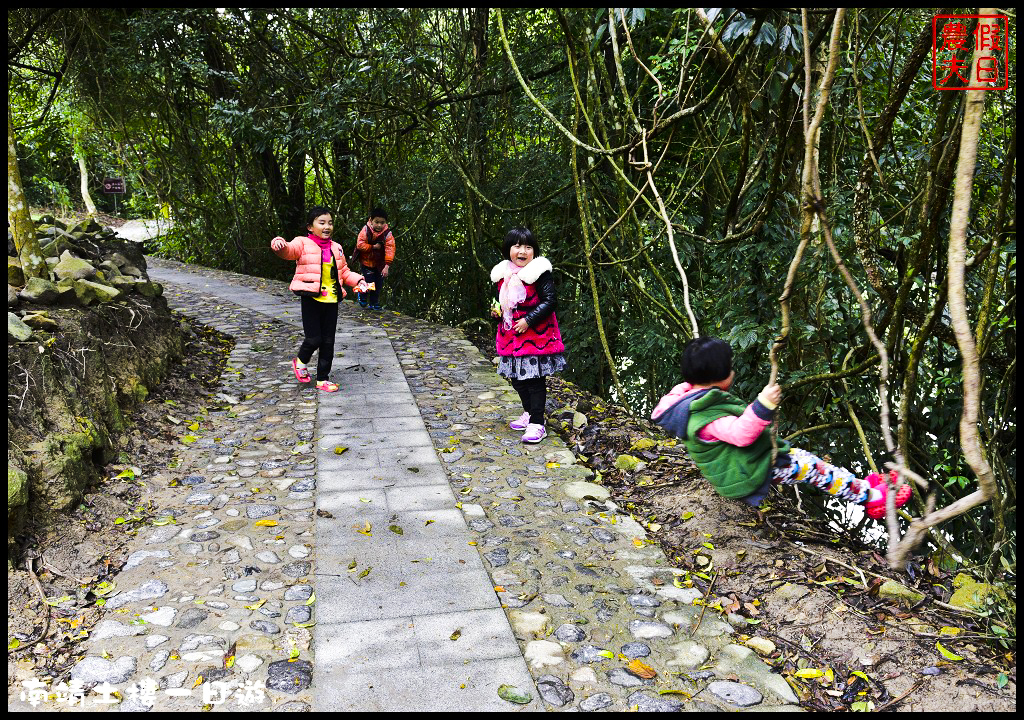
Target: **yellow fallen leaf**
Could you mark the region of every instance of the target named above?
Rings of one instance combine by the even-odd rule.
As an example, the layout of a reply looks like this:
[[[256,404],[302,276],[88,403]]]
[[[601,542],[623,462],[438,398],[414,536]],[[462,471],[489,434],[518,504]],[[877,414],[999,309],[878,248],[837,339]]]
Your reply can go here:
[[[255,524],[255,526],[260,527],[273,527],[278,525],[278,522],[275,520],[265,518],[265,519],[258,520]]]
[[[497,592],[505,592],[505,588],[503,586],[499,585],[498,586],[494,586],[494,591]]]
[[[940,642],[936,642],[936,646],[940,653],[948,660],[954,662],[958,662],[963,660],[963,657],[959,656],[945,648]]]
[[[248,609],[256,610],[263,606],[267,601],[267,599],[261,599],[257,603],[250,605],[244,606]]]
[[[823,677],[824,673],[822,670],[810,668],[797,670],[793,676],[804,679],[810,679]]]

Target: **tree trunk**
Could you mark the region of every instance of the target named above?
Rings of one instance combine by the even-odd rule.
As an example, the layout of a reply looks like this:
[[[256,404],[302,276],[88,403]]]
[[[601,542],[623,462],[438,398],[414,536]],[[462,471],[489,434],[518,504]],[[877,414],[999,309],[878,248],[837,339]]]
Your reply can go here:
[[[967,254],[967,228],[969,221],[978,145],[984,111],[986,90],[968,90],[955,183],[948,252],[948,306],[950,318],[962,359],[963,385],[963,410],[959,425],[960,441],[964,457],[978,481],[978,490],[946,507],[914,521],[902,541],[889,549],[890,564],[895,567],[901,566],[909,552],[919,543],[927,529],[953,518],[995,498],[999,492],[992,469],[985,455],[978,428],[982,383],[980,362],[969,316],[965,286]],[[981,8],[979,15],[995,15],[996,9]],[[970,67],[975,67],[982,52],[976,49]]]
[[[47,277],[48,273],[46,264],[39,246],[36,236],[34,223],[32,222],[27,201],[24,194],[18,163],[11,113],[9,108],[8,117],[8,219],[25,277]]]
[[[80,170],[81,178],[81,192],[84,203],[86,207],[87,215],[91,217],[97,215],[97,209],[92,199],[89,191],[88,172],[85,158],[84,151],[78,150],[74,153]]]

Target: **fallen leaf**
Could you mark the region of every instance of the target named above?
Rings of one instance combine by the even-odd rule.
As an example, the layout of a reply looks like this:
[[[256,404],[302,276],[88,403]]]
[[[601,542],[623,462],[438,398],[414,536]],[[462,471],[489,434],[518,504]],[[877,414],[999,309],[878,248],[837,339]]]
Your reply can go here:
[[[657,676],[657,672],[652,668],[638,659],[635,659],[626,666],[628,670],[639,677],[646,679],[651,679]]]
[[[461,636],[461,628],[454,630],[449,639],[452,641],[454,641],[458,640]]]
[[[796,671],[793,676],[804,679],[810,679],[823,677],[824,673],[822,670],[810,668],[804,668]]]
[[[963,660],[963,657],[957,655],[953,653],[944,647],[940,642],[936,642],[936,647],[942,655],[946,659],[953,662],[958,662]]]
[[[340,455],[344,453],[349,448],[342,446],[337,446],[334,448],[334,452],[336,455]]]
[[[273,527],[278,525],[278,522],[275,520],[265,518],[257,521],[254,525],[258,527]]]
[[[404,531],[400,526],[396,525],[389,526],[389,530],[398,535],[404,535]]]

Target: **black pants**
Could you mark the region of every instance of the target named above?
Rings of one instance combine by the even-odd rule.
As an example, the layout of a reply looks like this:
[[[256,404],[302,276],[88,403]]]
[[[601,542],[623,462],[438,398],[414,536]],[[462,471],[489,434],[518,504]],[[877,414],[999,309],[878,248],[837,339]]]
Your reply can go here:
[[[320,302],[310,297],[301,296],[301,309],[303,328],[305,337],[298,351],[298,359],[304,364],[309,364],[314,351],[318,351],[317,376],[318,381],[328,380],[333,362],[336,330],[338,315],[338,303],[328,303]]]
[[[374,283],[375,289],[361,294],[361,299],[369,305],[374,306],[379,306],[379,300],[384,280],[379,269],[370,268],[363,266],[362,272],[365,282],[369,284]]]
[[[546,377],[540,377],[523,380],[511,379],[510,382],[521,398],[524,410],[530,414],[530,424],[544,424],[544,419],[546,399]]]

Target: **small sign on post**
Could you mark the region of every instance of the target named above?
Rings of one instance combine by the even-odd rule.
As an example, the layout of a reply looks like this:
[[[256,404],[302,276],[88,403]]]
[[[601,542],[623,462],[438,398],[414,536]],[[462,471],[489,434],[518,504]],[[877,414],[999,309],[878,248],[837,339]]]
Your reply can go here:
[[[103,182],[103,192],[106,194],[114,194],[114,212],[116,216],[118,212],[117,205],[117,195],[121,194],[125,194],[125,185],[124,178],[105,178]]]

